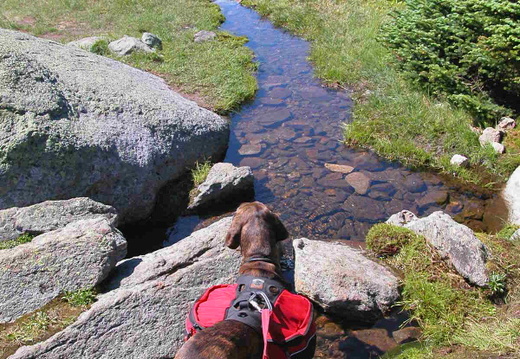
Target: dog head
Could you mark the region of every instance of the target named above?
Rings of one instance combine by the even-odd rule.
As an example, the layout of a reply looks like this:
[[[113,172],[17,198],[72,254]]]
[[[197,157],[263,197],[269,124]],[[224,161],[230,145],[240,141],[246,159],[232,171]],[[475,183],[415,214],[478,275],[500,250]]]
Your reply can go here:
[[[242,256],[246,257],[253,254],[258,255],[270,256],[273,248],[275,248],[277,242],[288,238],[288,233],[285,227],[277,216],[266,206],[259,202],[252,202],[250,203],[244,203],[239,206],[236,212],[229,230],[226,236],[225,245],[232,249],[236,249],[240,244]]]

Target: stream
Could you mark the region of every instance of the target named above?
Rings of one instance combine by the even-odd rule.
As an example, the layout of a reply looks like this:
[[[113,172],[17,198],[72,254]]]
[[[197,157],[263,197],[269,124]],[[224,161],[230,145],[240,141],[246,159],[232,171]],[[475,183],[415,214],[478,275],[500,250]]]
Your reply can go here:
[[[357,247],[363,247],[365,235],[372,225],[384,221],[393,214],[406,208],[421,217],[441,209],[474,230],[496,230],[500,224],[500,216],[492,215],[498,211],[492,194],[481,194],[450,184],[446,178],[430,173],[412,171],[397,164],[385,161],[367,151],[348,148],[342,143],[343,135],[342,125],[350,121],[352,101],[348,92],[326,88],[314,77],[312,65],[308,61],[309,43],[275,27],[252,10],[244,7],[232,0],[216,0],[226,18],[220,29],[236,35],[249,37],[246,45],[254,51],[259,67],[257,75],[259,89],[254,100],[244,105],[238,112],[231,115],[231,136],[225,160],[237,166],[251,166],[255,177],[255,199],[269,205],[280,217],[293,238],[304,237],[315,239],[341,239]],[[316,357],[329,358],[368,358],[380,355],[390,348],[391,333],[398,329],[407,316],[398,314],[374,324],[371,328],[356,328],[351,322],[347,328],[322,317],[318,319],[318,348]],[[190,234],[193,230],[205,225],[204,218],[190,216],[180,218],[171,230],[168,245]]]

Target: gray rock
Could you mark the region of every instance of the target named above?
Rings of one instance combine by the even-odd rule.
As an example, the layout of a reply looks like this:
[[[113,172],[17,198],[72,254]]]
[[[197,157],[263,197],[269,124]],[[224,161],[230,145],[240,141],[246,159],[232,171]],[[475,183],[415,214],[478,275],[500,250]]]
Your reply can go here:
[[[226,150],[229,133],[228,121],[171,91],[162,79],[108,58],[18,32],[0,29],[0,109],[0,181],[0,209],[25,206],[53,199],[64,199],[85,196],[117,208],[121,224],[149,218],[158,199],[157,195],[164,186],[182,175],[198,161],[219,156]]]
[[[489,143],[496,142],[496,143],[500,143],[502,138],[502,132],[493,128],[489,127],[485,129],[484,130],[481,136],[480,134],[479,141],[482,146],[483,146]]]
[[[65,291],[72,291],[93,287],[105,279],[110,271],[126,254],[126,239],[104,218],[98,218],[74,222],[61,229],[46,233],[34,238],[32,242],[20,245],[12,249],[0,250],[0,323],[10,322],[25,314],[40,308]]]
[[[88,51],[92,51],[93,47],[96,43],[105,39],[104,37],[94,36],[90,37],[84,38],[74,41],[67,43],[67,46],[71,46],[79,48]]]
[[[110,51],[111,51],[119,56],[124,56],[129,55],[134,52],[144,52],[149,53],[154,52],[154,49],[149,46],[140,40],[136,38],[125,35],[123,38],[110,42],[108,46]]]
[[[453,165],[461,167],[468,167],[469,165],[469,161],[467,157],[457,154],[456,154],[451,158],[450,163]]]
[[[517,230],[511,235],[510,240],[513,241],[520,241],[520,229]]]
[[[507,182],[504,190],[502,195],[505,200],[509,210],[509,222],[515,224],[520,225],[520,165],[512,174]]]
[[[491,146],[492,146],[496,153],[502,154],[505,153],[505,146],[500,143],[494,142],[490,142]]]
[[[162,50],[162,40],[157,36],[151,33],[146,32],[142,34],[141,41],[148,46],[152,48],[156,48],[160,50]]]
[[[211,31],[201,30],[194,35],[194,41],[197,42],[201,42],[210,41],[215,39],[217,35],[213,32]]]
[[[433,213],[427,217],[419,219],[411,215],[407,211],[390,217],[388,223],[403,226],[425,237],[428,242],[444,257],[448,258],[460,275],[467,279],[470,282],[479,286],[485,286],[488,281],[488,277],[486,269],[486,262],[489,255],[487,247],[476,237],[471,229],[454,221],[449,215],[439,211]],[[402,222],[399,218],[405,218]]]
[[[4,210],[0,210],[0,241],[15,239],[26,233],[36,235],[44,233],[64,227],[68,224],[83,219],[90,219],[100,217],[105,217],[111,226],[117,226],[117,214],[115,208],[94,201],[88,198],[74,198],[74,199],[59,201],[48,201],[26,207],[20,208],[15,207]]]
[[[509,117],[502,117],[500,121],[497,126],[497,129],[502,131],[506,131],[512,129],[516,128],[516,124],[515,120]]]
[[[42,343],[21,348],[10,359],[33,358],[45,359],[66,358],[70,359],[79,358],[172,358],[183,342],[185,319],[193,302],[211,285],[234,282],[240,265],[240,253],[229,249],[224,246],[225,235],[231,223],[231,218],[226,218],[208,227],[198,231],[174,245],[144,256],[127,259],[117,266],[115,275],[109,284],[110,288],[118,288],[98,297],[98,301],[73,324]]]
[[[210,170],[206,179],[197,189],[198,193],[188,208],[194,210],[206,208],[218,202],[221,203],[229,202],[239,197],[244,198],[245,194],[251,194],[254,190],[254,178],[250,167],[236,167],[229,163],[216,163]]]
[[[406,210],[402,211],[397,213],[389,217],[389,218],[386,222],[386,223],[398,226],[404,226],[409,223],[419,218],[415,214],[410,211]]]
[[[297,292],[304,294],[324,308],[325,313],[329,313],[353,320],[372,321],[380,317],[392,307],[399,297],[398,285],[399,281],[389,270],[377,263],[365,257],[361,251],[339,243],[326,242],[301,238],[293,242],[296,257],[295,274],[295,285]]]

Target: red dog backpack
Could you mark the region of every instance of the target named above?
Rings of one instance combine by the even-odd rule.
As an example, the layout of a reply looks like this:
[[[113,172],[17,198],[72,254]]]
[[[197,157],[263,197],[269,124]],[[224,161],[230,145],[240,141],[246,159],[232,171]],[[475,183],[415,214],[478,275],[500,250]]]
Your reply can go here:
[[[209,327],[222,320],[231,319],[242,321],[256,329],[260,327],[264,340],[264,359],[296,359],[313,358],[316,342],[316,329],[313,319],[313,305],[306,297],[292,293],[279,285],[275,281],[246,276],[241,276],[237,284],[225,285],[217,285],[207,289],[201,297],[194,304],[186,320],[187,339],[193,335],[199,330]],[[250,315],[249,322],[240,319],[243,315],[233,316],[233,306],[239,307],[238,303],[245,303],[239,298],[263,296],[269,304],[269,309],[258,308],[257,315]],[[272,289],[275,285],[281,290],[273,296],[269,295],[269,301],[265,294],[268,287]],[[242,292],[241,283],[247,287]]]

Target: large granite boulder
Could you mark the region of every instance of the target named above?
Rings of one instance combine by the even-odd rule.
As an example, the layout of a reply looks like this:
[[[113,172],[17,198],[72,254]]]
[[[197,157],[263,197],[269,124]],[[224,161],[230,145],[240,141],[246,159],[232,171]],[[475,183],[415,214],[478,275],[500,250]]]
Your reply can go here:
[[[179,177],[197,161],[221,156],[226,149],[229,133],[228,121],[173,92],[162,79],[108,58],[18,32],[0,29],[0,209],[25,206],[53,199],[65,199],[84,196],[115,207],[123,224],[148,218],[152,212],[159,189]]]
[[[209,286],[221,283],[231,283],[235,281],[240,263],[240,256],[238,251],[231,250],[224,246],[225,235],[231,223],[231,218],[226,218],[206,228],[195,232],[190,236],[173,245],[150,254],[125,260],[118,265],[112,280],[108,284],[109,292],[98,297],[98,301],[73,324],[42,343],[20,348],[10,359],[33,358],[45,359],[66,358],[70,359],[79,358],[172,358],[183,342],[185,319],[191,305]]]
[[[488,281],[488,277],[486,267],[486,262],[489,256],[487,247],[476,237],[471,229],[455,221],[447,214],[440,211],[434,212],[430,216],[419,219],[412,213],[408,211],[403,211],[390,217],[387,222],[394,225],[405,227],[424,237],[441,255],[449,260],[457,271],[461,275],[471,283],[481,286],[485,286]]]
[[[509,210],[509,222],[520,225],[520,165],[513,173],[510,177],[503,192],[503,196],[508,206]]]
[[[98,284],[106,278],[110,271],[126,254],[126,241],[119,231],[109,224],[107,219],[100,217],[96,219],[83,220],[71,223],[63,228],[43,234],[35,238],[29,243],[23,244],[11,249],[0,250],[0,323],[10,322],[45,305],[60,294],[66,291],[73,291],[92,287]]]
[[[340,243],[319,241],[302,238],[294,241],[293,245],[295,252],[295,285],[296,291],[305,295],[323,307],[326,313],[330,313],[351,320],[356,320],[368,322],[378,319],[392,307],[399,298],[399,280],[392,272],[383,266],[365,257],[362,251]]]
[[[38,235],[47,232],[64,227],[68,224],[79,220],[97,218],[101,216],[106,218],[111,226],[117,226],[117,214],[114,208],[84,197],[60,201],[47,201],[30,206],[21,208],[15,207],[3,210],[0,210],[0,241],[15,239],[24,234]]]
[[[198,186],[196,190],[197,194],[191,202],[188,208],[192,210],[197,210],[204,209],[216,204],[231,203],[235,201],[243,202],[247,198],[252,198],[254,194],[254,178],[251,168],[247,166],[240,167],[236,167],[229,163],[216,163],[210,170],[206,179],[203,183]]]

